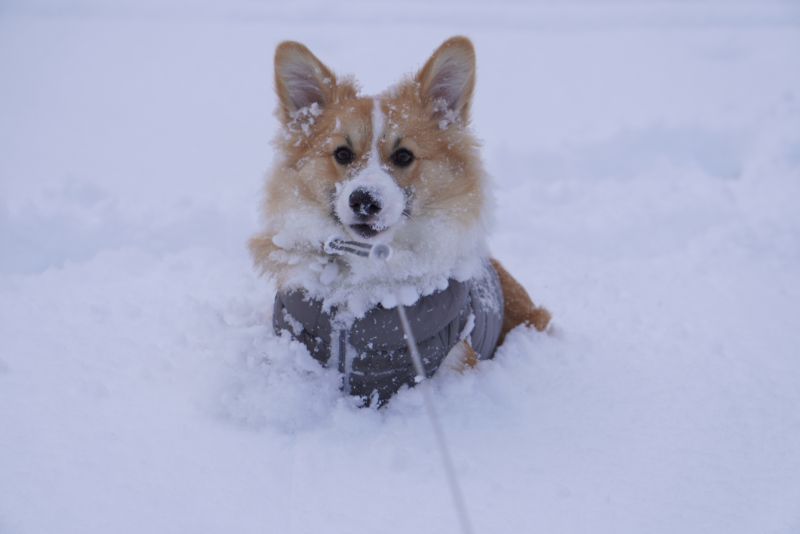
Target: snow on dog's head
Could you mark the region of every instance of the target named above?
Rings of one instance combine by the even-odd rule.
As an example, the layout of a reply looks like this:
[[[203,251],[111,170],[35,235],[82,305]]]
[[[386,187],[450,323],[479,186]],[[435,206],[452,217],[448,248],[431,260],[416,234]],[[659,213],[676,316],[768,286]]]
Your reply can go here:
[[[471,42],[463,37],[454,37],[441,45],[418,73],[376,97],[360,96],[352,79],[340,79],[302,44],[284,41],[275,52],[275,77],[282,127],[276,143],[279,153],[278,162],[267,183],[264,211],[267,227],[250,241],[257,265],[266,273],[274,276],[280,288],[302,287],[328,305],[348,304],[357,315],[376,303],[391,304],[389,294],[404,294],[407,302],[446,286],[448,278],[466,279],[476,274],[485,255],[486,179],[478,154],[476,141],[468,128],[470,102],[475,80],[475,56]],[[372,243],[391,243],[395,253],[386,267],[358,257],[332,257],[324,254],[322,245],[332,234]]]

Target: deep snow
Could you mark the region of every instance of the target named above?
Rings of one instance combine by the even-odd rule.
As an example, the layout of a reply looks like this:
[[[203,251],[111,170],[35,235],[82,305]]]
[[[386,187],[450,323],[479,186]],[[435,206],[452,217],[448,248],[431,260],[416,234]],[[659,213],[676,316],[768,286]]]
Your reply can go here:
[[[255,230],[263,174],[269,167],[274,129],[271,62],[274,45],[285,37],[303,41],[337,72],[357,74],[367,92],[377,92],[420,65],[443,39],[456,32],[472,36],[479,56],[474,125],[495,183],[497,207],[491,249],[555,316],[558,336],[515,332],[493,360],[464,375],[442,374],[429,384],[442,416],[477,532],[800,533],[800,209],[800,10],[795,3],[580,3],[568,5],[470,2],[465,5],[300,3],[295,5],[77,2],[5,2],[0,14],[0,533],[208,532],[458,532],[419,391],[403,391],[385,410],[359,409],[338,392],[336,375],[319,367],[297,344],[270,335],[271,286],[254,274],[244,243]]]

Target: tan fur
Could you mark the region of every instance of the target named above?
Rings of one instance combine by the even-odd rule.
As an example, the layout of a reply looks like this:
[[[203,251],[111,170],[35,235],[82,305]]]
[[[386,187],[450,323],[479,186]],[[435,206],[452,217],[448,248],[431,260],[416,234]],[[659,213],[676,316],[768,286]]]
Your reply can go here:
[[[479,355],[467,341],[461,341],[454,346],[448,354],[446,361],[448,362],[448,367],[459,373],[462,373],[477,366],[479,362]]]
[[[463,341],[465,348],[465,353],[463,361],[464,368],[474,368],[478,364],[479,360],[478,354],[470,344],[465,341]]]
[[[516,281],[513,277],[495,258],[490,261],[499,275],[505,301],[504,308],[504,317],[500,340],[500,344],[509,331],[521,324],[533,326],[539,331],[544,331],[547,327],[551,318],[549,311],[544,308],[535,306],[529,295],[523,286]]]
[[[413,188],[416,205],[412,218],[431,214],[462,223],[466,229],[482,219],[487,195],[483,188],[487,182],[479,153],[479,144],[468,127],[470,106],[475,83],[474,69],[475,53],[471,43],[466,37],[454,37],[443,43],[417,73],[379,96],[383,112],[392,126],[378,142],[381,161],[385,163],[396,149],[407,147],[416,157],[406,169],[389,167],[393,179],[402,188]],[[284,126],[274,143],[281,157],[268,179],[263,210],[268,221],[278,221],[299,209],[314,210],[321,217],[330,217],[331,199],[338,184],[355,175],[365,164],[373,136],[372,115],[374,99],[361,97],[354,81],[338,77],[301,43],[284,42],[277,47],[275,57],[276,92],[280,101],[276,114]],[[505,300],[505,313],[501,341],[510,330],[520,324],[528,324],[541,331],[547,327],[551,316],[547,310],[535,306],[525,290],[496,260],[491,260],[499,275]],[[276,231],[269,223],[266,229],[250,239],[250,248],[257,266],[275,279],[281,289],[289,269],[282,250],[272,242]],[[449,87],[442,82],[453,78],[440,76],[444,69],[455,64],[471,66],[460,70],[458,98],[453,107],[456,117],[443,114],[438,96]],[[311,89],[322,111],[312,117],[297,117],[304,112],[287,85],[294,82]],[[337,164],[332,154],[340,146],[349,146],[356,155],[356,161],[347,167]],[[474,351],[468,346],[467,356],[466,365],[471,367],[477,360]],[[445,119],[458,121],[458,127],[441,127],[440,122]],[[309,249],[309,254],[320,252]]]

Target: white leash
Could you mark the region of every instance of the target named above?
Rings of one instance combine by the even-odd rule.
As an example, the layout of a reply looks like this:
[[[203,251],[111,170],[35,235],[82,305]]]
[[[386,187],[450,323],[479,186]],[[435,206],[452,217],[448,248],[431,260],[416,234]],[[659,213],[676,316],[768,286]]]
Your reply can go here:
[[[433,428],[453,502],[464,534],[472,534],[473,532],[464,499],[441,424],[428,388],[422,387],[421,391],[428,416]],[[425,378],[425,373],[412,331],[407,319],[404,307],[398,302],[397,309],[400,317],[408,347],[417,373],[416,382],[420,384]]]
[[[473,532],[466,505],[442,426],[428,388],[422,387],[420,389],[428,418],[432,426],[436,442],[444,469],[448,485],[461,528],[462,534],[473,534]],[[354,241],[347,241],[334,237],[327,240],[324,246],[324,250],[329,253],[350,253],[376,261],[387,262],[392,253],[391,246],[384,244],[371,245]],[[408,321],[404,307],[396,296],[398,313],[404,333],[409,352],[416,372],[415,382],[419,384],[426,379],[426,374],[411,327]]]

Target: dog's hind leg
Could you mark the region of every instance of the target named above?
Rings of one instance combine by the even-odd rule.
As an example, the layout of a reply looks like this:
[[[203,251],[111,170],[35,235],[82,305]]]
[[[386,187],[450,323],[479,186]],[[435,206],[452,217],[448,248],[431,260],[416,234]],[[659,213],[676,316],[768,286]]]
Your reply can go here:
[[[536,306],[523,286],[496,260],[492,258],[491,263],[499,277],[504,298],[504,315],[501,333],[498,344],[502,342],[507,333],[515,327],[521,324],[533,326],[537,331],[545,331],[551,319],[551,313],[545,308]]]

